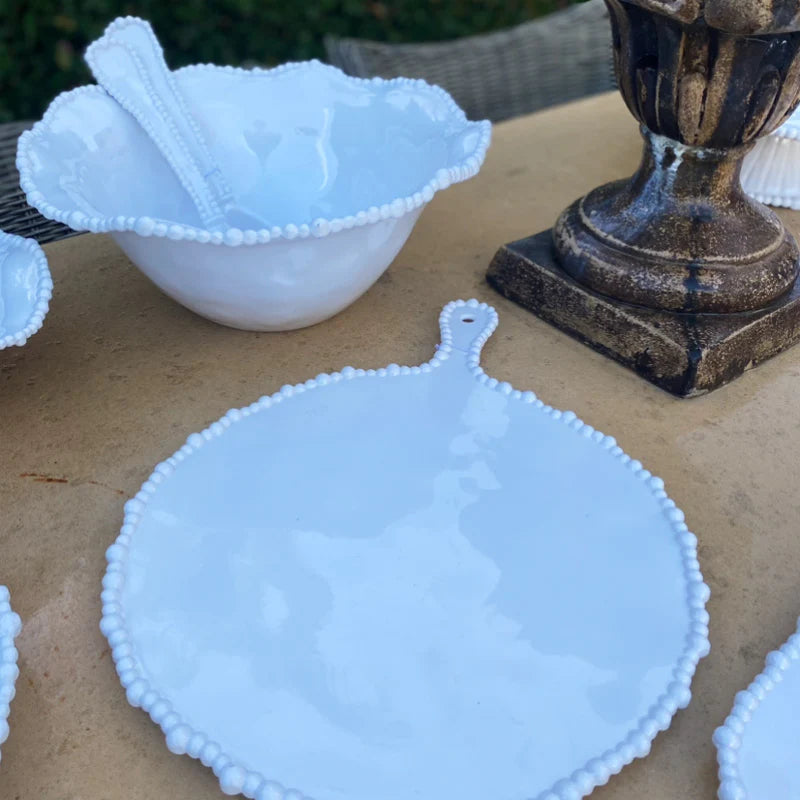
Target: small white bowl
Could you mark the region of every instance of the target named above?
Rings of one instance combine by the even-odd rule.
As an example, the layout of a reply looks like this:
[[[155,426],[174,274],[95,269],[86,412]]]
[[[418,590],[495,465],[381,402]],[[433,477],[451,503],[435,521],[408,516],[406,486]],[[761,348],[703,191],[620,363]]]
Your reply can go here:
[[[36,241],[0,231],[0,350],[13,346],[21,346],[41,328],[49,307],[53,286],[45,254]]]
[[[470,122],[446,91],[415,79],[357,79],[313,60],[262,71],[198,64],[173,73],[215,159],[231,185],[236,200],[270,224],[261,230],[205,231],[191,200],[151,141],[132,118],[99,86],[82,87],[56,97],[42,120],[20,138],[17,163],[28,202],[48,218],[58,220],[77,230],[110,233],[134,263],[165,292],[195,312],[225,325],[252,330],[286,330],[311,325],[337,313],[364,293],[393,261],[433,193],[478,173],[492,136],[490,122]]]

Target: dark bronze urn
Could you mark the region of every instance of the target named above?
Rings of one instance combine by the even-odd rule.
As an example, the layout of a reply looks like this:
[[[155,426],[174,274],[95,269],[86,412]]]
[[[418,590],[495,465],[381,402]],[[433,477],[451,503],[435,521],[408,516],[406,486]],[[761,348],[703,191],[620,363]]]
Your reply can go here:
[[[774,212],[747,196],[739,183],[742,160],[757,140],[779,128],[800,102],[800,0],[608,0],[618,83],[627,106],[639,123],[645,141],[642,162],[634,177],[596,188],[563,211],[552,231],[507,245],[496,256],[487,277],[498,290],[676,395],[692,396],[715,388],[800,339],[800,305],[794,297],[800,255],[795,241]]]

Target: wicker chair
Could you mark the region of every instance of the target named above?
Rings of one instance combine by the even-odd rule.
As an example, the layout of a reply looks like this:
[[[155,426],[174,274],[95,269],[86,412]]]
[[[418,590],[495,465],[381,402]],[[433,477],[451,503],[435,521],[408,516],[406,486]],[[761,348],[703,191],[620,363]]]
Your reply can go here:
[[[423,44],[389,44],[365,40],[328,37],[325,43],[328,60],[348,74],[359,77],[405,77],[421,78],[446,88],[471,119],[486,118],[497,121],[529,113],[543,108],[616,88],[608,13],[603,0],[591,1],[503,31],[446,42]]]
[[[41,244],[74,235],[74,231],[60,223],[45,219],[34,209],[29,206],[19,185],[19,175],[15,166],[17,139],[21,133],[32,126],[33,122],[14,122],[0,125],[0,230],[5,232],[36,239]]]

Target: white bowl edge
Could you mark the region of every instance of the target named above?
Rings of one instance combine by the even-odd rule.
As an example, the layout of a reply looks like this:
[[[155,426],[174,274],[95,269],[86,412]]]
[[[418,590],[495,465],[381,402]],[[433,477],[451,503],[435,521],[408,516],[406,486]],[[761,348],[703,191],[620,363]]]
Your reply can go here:
[[[45,135],[60,109],[84,93],[107,94],[99,85],[86,85],[60,94],[53,100],[40,121],[19,137],[17,153],[17,167],[20,174],[20,183],[29,204],[45,217],[63,223],[75,230],[96,233],[131,231],[141,235],[232,246],[265,244],[274,239],[321,238],[345,229],[377,222],[383,219],[398,218],[429,202],[435,193],[472,177],[480,170],[491,141],[491,123],[487,120],[471,122],[449,93],[442,88],[420,79],[398,78],[391,79],[375,78],[367,79],[348,76],[336,67],[313,61],[293,62],[269,69],[256,68],[251,70],[237,67],[197,64],[185,67],[175,73],[202,70],[224,71],[237,74],[275,77],[289,72],[315,69],[329,71],[355,84],[421,88],[436,95],[444,102],[447,113],[467,127],[474,126],[480,133],[474,151],[454,165],[440,168],[427,183],[411,195],[340,218],[329,219],[319,218],[309,222],[291,223],[257,231],[229,228],[225,231],[209,231],[199,227],[145,216],[91,217],[79,211],[66,211],[49,204],[31,175],[30,149],[34,140]]]
[[[37,267],[37,290],[36,299],[31,313],[26,323],[20,330],[0,337],[0,350],[13,346],[23,346],[27,340],[41,329],[44,319],[48,312],[50,300],[52,296],[53,284],[46,256],[41,247],[35,240],[0,231],[0,242],[4,239],[10,240],[11,247],[23,248],[28,250]]]

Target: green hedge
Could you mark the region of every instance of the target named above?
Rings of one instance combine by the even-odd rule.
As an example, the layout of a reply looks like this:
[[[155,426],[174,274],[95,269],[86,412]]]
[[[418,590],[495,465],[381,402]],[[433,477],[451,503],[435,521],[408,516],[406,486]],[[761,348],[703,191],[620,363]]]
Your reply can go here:
[[[392,41],[426,41],[448,39],[508,26],[582,0],[367,0],[145,0],[117,3],[107,0],[2,0],[0,15],[0,121],[38,118],[57,92],[91,81],[81,55],[89,42],[101,34],[108,21],[120,14],[135,14],[151,21],[166,51],[168,62],[175,67],[194,62],[278,64],[282,62],[323,56],[322,37],[327,33]]]

